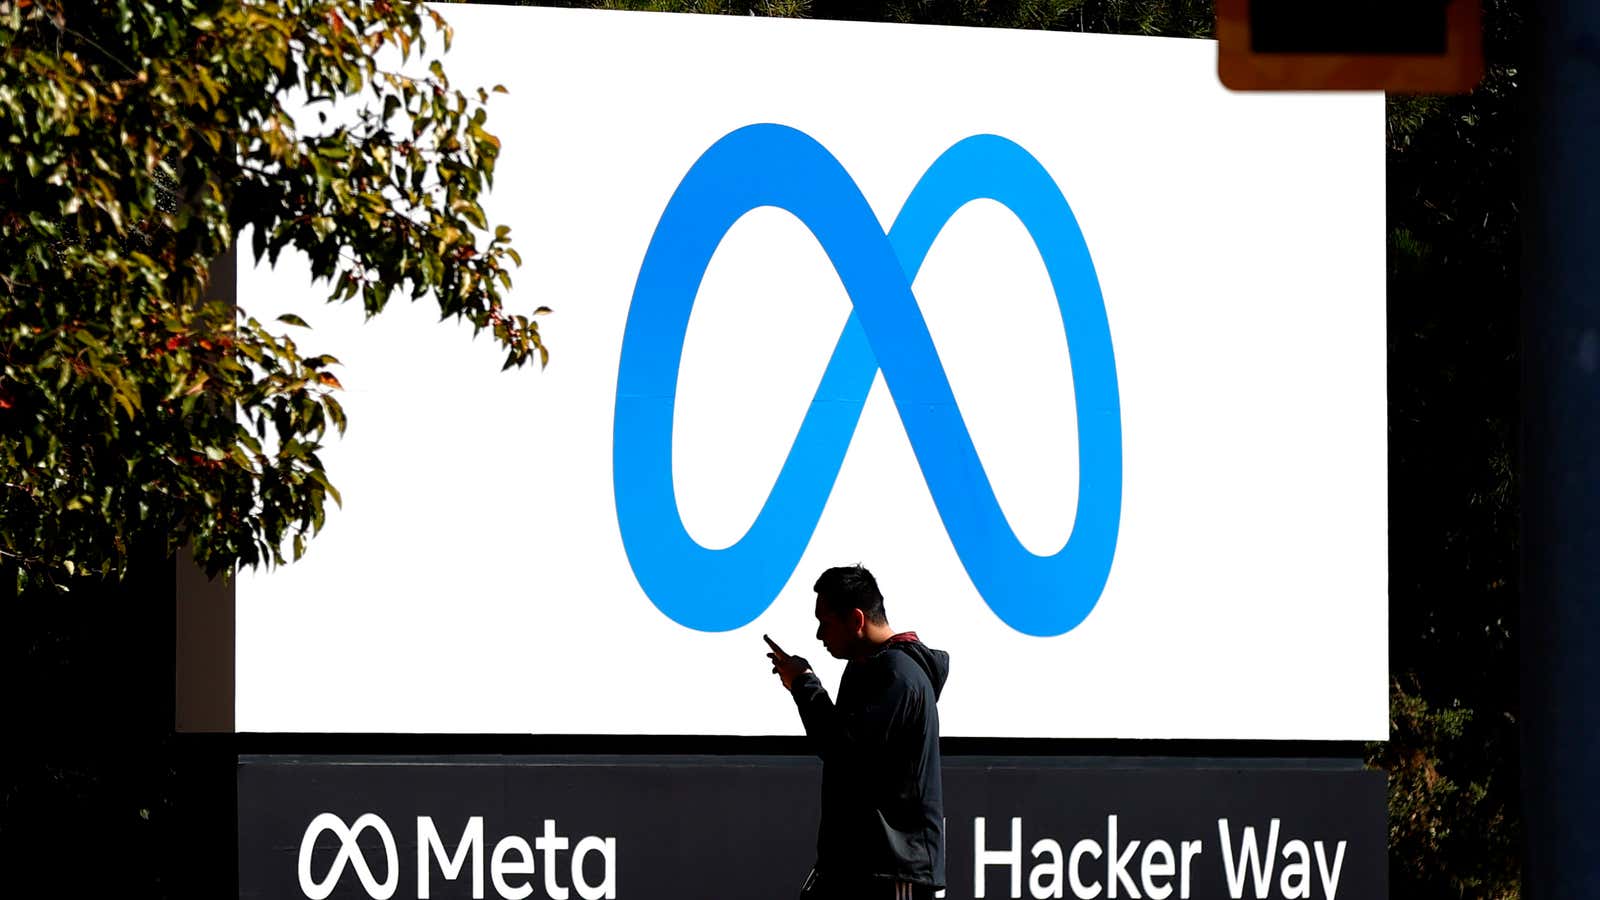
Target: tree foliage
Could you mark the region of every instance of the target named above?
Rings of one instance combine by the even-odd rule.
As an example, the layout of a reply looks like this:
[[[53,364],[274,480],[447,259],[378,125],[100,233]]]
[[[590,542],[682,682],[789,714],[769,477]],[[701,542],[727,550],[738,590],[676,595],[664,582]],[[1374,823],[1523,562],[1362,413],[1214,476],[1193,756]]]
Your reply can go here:
[[[689,13],[751,15],[989,27],[1022,28],[1188,37],[1209,36],[1214,25],[1214,10],[1210,0],[596,0],[589,2],[567,0],[559,3],[526,2],[522,5],[550,5]]]
[[[396,296],[434,298],[443,315],[465,318],[503,345],[507,367],[546,356],[535,321],[508,312],[502,300],[517,258],[505,227],[491,227],[479,201],[491,184],[500,142],[485,129],[487,92],[455,90],[438,62],[422,62],[451,40],[447,23],[420,5],[382,0],[109,0],[92,4],[47,0],[0,0],[0,437],[0,559],[25,585],[68,584],[77,575],[120,576],[136,546],[165,557],[186,544],[211,573],[299,556],[322,523],[327,498],[339,499],[317,455],[328,429],[343,429],[334,358],[304,352],[283,322],[260,322],[212,295],[211,265],[246,234],[255,256],[275,260],[286,248],[305,253],[335,300],[358,298],[370,315]],[[325,110],[354,104],[362,111],[356,125],[328,125]]]
[[[1486,77],[1472,95],[1389,98],[1388,199],[1389,233],[1390,613],[1391,670],[1396,678],[1389,742],[1374,749],[1373,759],[1390,772],[1391,884],[1396,898],[1513,898],[1519,895],[1518,610],[1518,500],[1520,227],[1518,212],[1524,3],[1494,0],[1485,4]]]

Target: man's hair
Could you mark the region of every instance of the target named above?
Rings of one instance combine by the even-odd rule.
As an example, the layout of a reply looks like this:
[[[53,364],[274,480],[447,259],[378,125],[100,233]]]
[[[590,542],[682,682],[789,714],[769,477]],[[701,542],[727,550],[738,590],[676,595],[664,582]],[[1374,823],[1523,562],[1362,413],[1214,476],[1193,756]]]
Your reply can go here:
[[[883,598],[874,577],[866,568],[858,564],[851,566],[832,567],[823,572],[814,585],[814,590],[827,608],[837,616],[846,617],[852,609],[861,609],[868,621],[879,625],[887,622]]]

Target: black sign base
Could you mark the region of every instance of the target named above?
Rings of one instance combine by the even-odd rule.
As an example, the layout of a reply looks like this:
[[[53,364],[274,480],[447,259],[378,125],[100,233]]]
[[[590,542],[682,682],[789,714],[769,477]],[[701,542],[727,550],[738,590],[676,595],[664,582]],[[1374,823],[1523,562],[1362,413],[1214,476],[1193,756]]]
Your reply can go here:
[[[244,898],[404,898],[505,898],[509,900],[783,900],[795,897],[813,859],[820,763],[795,757],[491,757],[241,758],[238,783],[240,896]],[[1385,900],[1385,776],[1342,761],[1059,760],[946,757],[944,772],[948,861],[946,898],[1073,898]]]

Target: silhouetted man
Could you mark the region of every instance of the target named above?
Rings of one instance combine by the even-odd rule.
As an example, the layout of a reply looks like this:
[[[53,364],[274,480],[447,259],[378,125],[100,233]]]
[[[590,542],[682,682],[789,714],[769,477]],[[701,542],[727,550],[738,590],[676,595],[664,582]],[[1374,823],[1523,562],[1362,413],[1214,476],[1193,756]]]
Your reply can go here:
[[[816,864],[801,893],[808,900],[925,900],[944,885],[944,838],[939,723],[936,702],[948,673],[948,653],[926,647],[913,632],[895,633],[887,621],[881,594],[873,576],[862,566],[829,568],[815,582],[817,637],[833,657],[848,660],[834,703],[804,658],[788,655],[767,637],[774,670],[794,698],[807,733],[824,765]]]

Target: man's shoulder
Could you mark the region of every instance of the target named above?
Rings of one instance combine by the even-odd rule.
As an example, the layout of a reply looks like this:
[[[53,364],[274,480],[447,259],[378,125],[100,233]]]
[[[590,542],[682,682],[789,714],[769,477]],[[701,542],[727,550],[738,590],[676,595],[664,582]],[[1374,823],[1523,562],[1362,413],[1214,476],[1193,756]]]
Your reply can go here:
[[[855,674],[864,679],[899,679],[909,677],[915,672],[920,671],[920,667],[904,654],[886,645],[867,655],[857,658],[847,663],[846,674]]]
[[[928,674],[920,663],[902,648],[887,644],[862,661],[877,670],[883,677],[897,681],[903,681],[915,687],[932,686]]]

